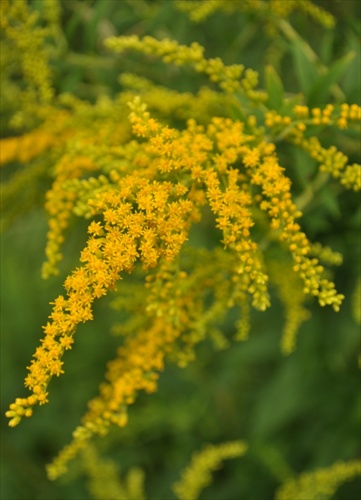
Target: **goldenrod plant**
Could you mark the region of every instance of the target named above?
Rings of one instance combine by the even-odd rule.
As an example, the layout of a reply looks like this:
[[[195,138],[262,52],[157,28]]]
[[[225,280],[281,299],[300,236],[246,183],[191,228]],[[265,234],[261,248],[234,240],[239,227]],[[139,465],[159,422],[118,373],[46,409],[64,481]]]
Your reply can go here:
[[[44,240],[46,257],[41,267],[41,278],[54,282],[40,294],[53,293],[39,345],[28,364],[24,390],[7,389],[9,427],[16,427],[38,407],[57,400],[57,411],[48,414],[46,426],[61,427],[66,407],[81,411],[79,378],[86,384],[87,408],[77,425],[75,413],[64,421],[72,439],[57,453],[54,441],[43,492],[7,493],[8,498],[43,498],[58,494],[48,479],[87,477],[88,490],[63,489],[63,498],[80,498],[140,500],[150,497],[195,500],[210,492],[210,498],[262,498],[291,499],[331,498],[339,486],[348,500],[355,494],[360,467],[355,433],[360,420],[357,391],[360,309],[359,223],[361,179],[360,152],[360,49],[357,43],[359,9],[352,4],[342,13],[338,3],[303,0],[202,1],[0,0],[2,107],[1,111],[2,223],[5,283],[10,283],[15,269],[7,242],[23,241],[16,258],[30,252],[25,236],[46,222],[48,229],[35,239],[34,256]],[[214,442],[195,455],[179,481],[161,478],[172,463],[184,467],[177,453],[165,445],[160,459],[155,449],[146,461],[139,452],[132,462],[114,457],[114,451],[160,434],[170,425],[171,432],[193,435],[206,400],[208,407],[202,439],[174,447],[186,457],[205,442]],[[308,430],[324,397],[326,402],[319,425],[332,426],[332,447],[328,447],[325,433],[320,442],[309,441],[316,432]],[[193,375],[198,386],[194,399],[183,401],[180,378]],[[233,475],[213,480],[210,473],[231,457]],[[81,369],[66,371],[77,348]],[[10,347],[11,319],[4,322],[5,347]],[[348,417],[343,434],[338,429],[342,407]],[[145,392],[157,401],[150,419]],[[221,380],[201,372],[208,361]],[[15,334],[20,343],[28,335],[26,330]],[[85,331],[94,336],[87,348]],[[98,372],[106,364],[102,382]],[[64,377],[64,385],[51,380]],[[118,471],[129,470],[122,480]],[[211,417],[219,404],[220,415]]]

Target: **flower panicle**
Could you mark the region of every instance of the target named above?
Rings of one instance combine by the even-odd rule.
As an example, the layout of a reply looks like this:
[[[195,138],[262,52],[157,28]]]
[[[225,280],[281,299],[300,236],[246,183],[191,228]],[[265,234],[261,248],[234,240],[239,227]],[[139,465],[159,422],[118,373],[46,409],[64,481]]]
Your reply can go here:
[[[247,451],[247,445],[241,441],[234,441],[216,445],[211,445],[205,446],[203,450],[193,455],[190,465],[182,472],[181,479],[173,485],[173,489],[179,500],[198,499],[201,491],[212,482],[212,478],[211,473],[219,468],[224,460],[243,456]]]
[[[49,240],[47,251],[51,266],[59,259],[58,248],[62,241],[62,233],[72,212],[82,216],[98,217],[103,220],[92,221],[88,227],[89,238],[80,256],[80,266],[73,271],[65,281],[66,296],[56,299],[49,323],[44,328],[45,336],[35,354],[25,383],[35,396],[10,410],[13,424],[27,412],[28,407],[46,402],[48,384],[53,375],[59,376],[63,371],[62,357],[65,350],[70,348],[77,325],[93,318],[92,303],[113,289],[124,271],[131,272],[139,258],[146,272],[157,266],[164,260],[170,262],[177,257],[188,238],[190,227],[201,219],[201,208],[208,204],[215,217],[217,228],[222,232],[225,249],[232,254],[230,274],[235,290],[233,297],[241,297],[240,306],[246,311],[245,294],[251,296],[253,307],[264,311],[270,304],[268,289],[269,274],[263,259],[261,245],[252,235],[256,222],[255,214],[260,211],[268,215],[270,228],[281,245],[286,246],[294,260],[293,270],[304,284],[303,294],[317,297],[321,305],[330,305],[337,311],[344,296],[338,294],[333,283],[324,276],[324,269],[297,221],[301,214],[292,200],[290,189],[291,184],[278,160],[274,144],[268,143],[246,131],[243,123],[229,118],[214,117],[206,128],[189,119],[183,132],[163,125],[152,117],[145,104],[138,97],[130,102],[130,121],[139,140],[121,151],[127,161],[140,166],[137,170],[112,169],[105,175],[80,179],[97,169],[95,160],[82,156],[65,154],[56,166],[57,177],[48,196],[47,205],[51,215]],[[184,179],[180,182],[172,177],[174,172],[181,172]]]
[[[131,50],[143,53],[148,56],[154,56],[160,58],[165,64],[174,64],[180,66],[187,65],[191,65],[196,72],[206,74],[212,82],[218,83],[220,87],[224,92],[229,93],[242,92],[251,99],[256,101],[268,99],[263,92],[254,90],[258,84],[258,73],[250,69],[245,69],[242,64],[225,65],[220,57],[206,59],[204,56],[204,48],[195,41],[189,46],[178,44],[178,42],[166,38],[161,40],[148,36],[141,38],[135,35],[130,36],[112,37],[105,40],[105,46],[110,50],[118,54],[128,50]]]
[[[176,0],[176,8],[187,13],[192,22],[199,23],[203,21],[211,15],[218,11],[228,14],[232,14],[238,10],[242,12],[251,13],[261,16],[267,20],[266,26],[268,35],[274,36],[278,33],[280,20],[287,19],[293,12],[298,11],[307,15],[315,22],[328,29],[332,28],[335,24],[335,20],[334,16],[321,7],[308,0],[289,0],[285,2],[282,0],[233,0],[230,2],[227,0],[212,0],[207,2],[196,0]]]
[[[319,498],[332,498],[337,489],[343,484],[353,479],[361,474],[361,461],[356,459],[345,462],[338,462],[328,467],[317,469],[315,471],[303,473],[294,479],[287,480],[276,492],[275,496],[276,500],[282,500],[310,498],[314,499]]]

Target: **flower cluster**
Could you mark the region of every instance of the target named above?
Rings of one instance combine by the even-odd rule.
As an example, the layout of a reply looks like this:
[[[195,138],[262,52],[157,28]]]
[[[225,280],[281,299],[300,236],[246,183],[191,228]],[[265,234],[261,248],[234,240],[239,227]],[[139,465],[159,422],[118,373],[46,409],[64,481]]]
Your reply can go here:
[[[219,468],[223,460],[238,457],[244,455],[247,451],[247,445],[240,441],[235,441],[221,444],[217,446],[211,445],[207,446],[201,451],[193,455],[192,460],[187,469],[182,473],[181,480],[174,485],[173,489],[180,500],[186,500],[190,498],[198,499],[201,491],[212,481],[211,472]]]
[[[155,267],[159,258],[170,259],[177,255],[186,238],[186,229],[192,209],[192,202],[180,199],[171,201],[170,197],[172,186],[168,183],[151,182],[134,174],[123,180],[121,189],[108,190],[101,194],[95,193],[92,202],[94,213],[103,213],[104,224],[94,221],[90,223],[88,230],[90,236],[80,258],[81,265],[64,282],[67,298],[60,296],[55,300],[51,320],[44,329],[46,335],[41,346],[36,352],[25,383],[33,392],[34,397],[30,397],[23,403],[24,409],[38,402],[43,404],[47,399],[47,385],[52,376],[62,374],[62,357],[64,350],[70,348],[73,341],[72,336],[78,324],[92,319],[91,306],[95,298],[99,298],[113,288],[120,277],[122,271],[131,271],[138,256],[146,268]],[[23,411],[19,410],[12,421],[12,425],[17,424],[17,418]],[[130,201],[135,201],[138,207],[138,211],[133,211]],[[141,388],[144,381],[140,380]],[[154,361],[155,357],[149,356]]]
[[[220,58],[205,59],[204,54],[204,48],[194,41],[190,46],[180,45],[175,40],[164,39],[160,41],[152,37],[148,36],[141,39],[135,35],[127,37],[114,37],[106,39],[106,44],[107,48],[119,54],[127,50],[131,50],[140,52],[150,56],[155,56],[163,60],[164,63],[173,64],[180,66],[185,65],[190,65],[194,68],[196,72],[206,74],[212,82],[219,83],[219,87],[226,92],[233,93],[237,91],[243,92],[250,97],[261,100],[265,98],[264,94],[254,90],[258,83],[258,75],[255,71],[248,69],[244,71],[244,65],[237,64],[226,66]]]
[[[270,263],[270,269],[271,281],[276,287],[280,299],[284,307],[285,313],[285,321],[281,343],[281,349],[283,353],[287,355],[294,351],[296,344],[296,336],[302,323],[310,317],[310,312],[303,306],[306,298],[302,282],[292,268],[292,265],[287,266],[284,262],[274,262]]]
[[[191,20],[195,22],[200,22],[219,10],[228,13],[233,13],[238,10],[245,12],[253,12],[267,20],[267,26],[270,33],[274,34],[277,28],[277,21],[287,18],[295,11],[303,12],[316,22],[326,28],[332,28],[335,23],[334,17],[328,12],[308,0],[287,0],[287,2],[280,0],[234,0],[230,2],[226,0],[213,0],[205,2],[201,1],[177,0],[177,8],[182,11],[187,12]]]
[[[11,162],[18,161],[24,164],[30,161],[41,154],[46,150],[54,145],[56,141],[56,138],[53,134],[49,133],[45,130],[38,129],[18,137],[5,138],[1,140],[0,161],[0,165],[4,165]]]
[[[327,468],[319,469],[313,472],[304,473],[295,479],[289,480],[277,490],[275,500],[288,500],[291,498],[295,500],[302,500],[306,498],[311,500],[319,498],[331,498],[339,487],[344,483],[353,479],[361,474],[361,460],[351,460],[347,462],[339,462]]]
[[[88,446],[82,456],[82,464],[85,472],[88,478],[88,489],[94,500],[102,500],[105,498],[129,499],[145,500],[144,487],[143,488],[144,478],[144,474],[142,470],[136,467],[129,470],[124,480],[121,480],[118,468],[115,462],[109,459],[104,459],[99,456],[94,446]]]
[[[114,460],[101,458],[94,446],[88,446],[82,455],[82,462],[81,466],[88,478],[88,489],[95,500],[102,500],[106,498],[117,498],[127,500],[146,500],[144,488],[144,471],[137,467],[132,467],[122,479],[120,475],[119,468]],[[194,454],[189,465],[182,473],[180,480],[173,484],[173,490],[178,500],[186,500],[190,498],[197,500],[200,494],[212,481],[212,472],[218,470],[222,465],[223,461],[243,456],[247,451],[247,445],[241,441],[234,441],[215,445],[209,445],[199,452]]]
[[[319,108],[309,108],[304,105],[295,105],[292,113],[283,115],[273,110],[266,113],[265,118],[265,125],[269,127],[276,142],[281,137],[296,145],[305,151],[314,159],[319,163],[319,168],[320,172],[327,173],[338,179],[344,187],[358,191],[361,189],[361,166],[355,163],[348,166],[348,157],[340,151],[334,146],[327,148],[323,147],[318,137],[314,135],[310,135],[316,126],[331,126],[343,129],[349,127],[353,127],[356,131],[361,121],[361,107],[355,104],[352,105],[342,104],[337,111],[333,105],[326,105],[323,109]]]
[[[59,14],[58,0],[51,2],[44,2],[45,9],[44,16],[47,21],[47,27],[41,27],[38,13],[30,9],[26,0],[19,0],[15,2],[9,0],[5,0],[0,2],[0,27],[3,37],[2,56],[7,64],[3,65],[4,74],[2,76],[3,84],[10,90],[5,97],[5,107],[13,108],[15,103],[10,100],[16,98],[16,102],[21,103],[21,111],[18,107],[11,120],[11,127],[27,127],[30,123],[34,123],[34,118],[38,116],[37,106],[49,103],[54,95],[51,72],[49,62],[49,52],[45,43],[46,38],[54,36]],[[19,77],[19,71],[27,85],[25,89],[16,89],[12,81]]]
[[[41,347],[36,351],[25,382],[34,394],[11,407],[9,414],[13,426],[32,405],[47,402],[47,387],[51,377],[62,373],[62,357],[64,350],[71,347],[74,333],[78,324],[92,319],[92,303],[115,286],[124,271],[131,272],[138,258],[146,269],[152,269],[162,261],[172,261],[179,253],[188,236],[191,225],[199,220],[201,207],[208,204],[216,219],[216,225],[223,234],[223,243],[233,257],[231,275],[235,296],[251,295],[253,307],[263,310],[270,305],[267,287],[268,276],[262,260],[258,243],[251,237],[256,207],[268,214],[271,228],[281,244],[286,244],[294,260],[294,270],[304,283],[303,294],[317,296],[321,305],[330,304],[337,311],[344,296],[337,293],[333,283],[323,276],[324,269],[316,258],[310,258],[311,245],[295,219],[302,215],[291,200],[290,182],[278,162],[274,146],[263,142],[252,146],[254,139],[243,131],[243,124],[229,119],[214,118],[206,129],[190,119],[187,129],[181,132],[162,125],[151,116],[144,105],[137,98],[131,105],[130,121],[134,131],[143,141],[133,148],[132,162],[139,167],[137,171],[124,175],[114,170],[109,175],[84,181],[92,187],[87,197],[88,210],[92,217],[102,216],[103,222],[93,220],[88,227],[89,238],[80,258],[81,265],[65,280],[66,297],[61,296],[56,299]],[[60,233],[82,190],[67,189],[65,178],[81,177],[83,173],[96,168],[87,158],[77,158],[75,163],[66,155],[62,159],[57,180],[50,194],[48,211],[53,215],[47,250],[52,262],[58,259],[55,250],[61,241]],[[164,352],[160,358],[156,354],[158,347],[154,340],[161,325],[156,323],[151,331],[149,348],[157,350],[145,357],[157,364],[139,372],[139,379],[129,374],[138,372],[140,368],[133,368],[131,352],[139,352],[132,342],[148,345],[144,337],[132,339],[126,357],[129,364],[125,376],[116,374],[118,391],[112,390],[109,396],[111,405],[116,407],[116,416],[123,403],[129,403],[122,391],[127,390],[132,402],[134,390],[154,390],[154,380],[144,375],[149,371],[162,369]],[[171,182],[171,174],[182,170],[183,182]],[[100,414],[107,412],[106,421],[118,420],[105,407]],[[180,334],[178,329],[169,331],[171,343]],[[159,175],[162,180],[150,180]],[[141,357],[143,368],[148,366]],[[183,310],[180,302],[176,309]],[[185,316],[192,317],[188,309]],[[192,156],[187,155],[192,147]],[[240,168],[233,168],[239,162]]]

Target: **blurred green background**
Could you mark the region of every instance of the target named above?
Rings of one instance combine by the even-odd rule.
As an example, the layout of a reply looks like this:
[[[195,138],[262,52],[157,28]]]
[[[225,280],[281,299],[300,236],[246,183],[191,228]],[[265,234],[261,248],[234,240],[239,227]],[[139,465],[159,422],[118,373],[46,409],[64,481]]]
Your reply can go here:
[[[275,489],[288,476],[357,457],[360,452],[360,375],[357,360],[360,348],[359,327],[352,318],[352,295],[360,269],[360,209],[358,195],[334,191],[332,196],[321,192],[301,222],[310,238],[343,253],[344,262],[335,277],[337,288],[347,296],[340,313],[312,305],[312,318],[301,326],[297,351],[286,359],[280,354],[279,343],[284,319],[282,308],[275,297],[270,311],[252,314],[252,328],[249,340],[217,353],[207,341],[197,348],[198,359],[184,370],[171,366],[161,376],[159,391],[151,396],[141,395],[130,411],[129,426],[114,431],[99,445],[106,455],[116,459],[123,473],[135,464],[145,469],[147,495],[150,500],[172,500],[171,486],[194,452],[208,442],[218,443],[244,438],[250,445],[249,453],[240,459],[228,461],[214,476],[214,483],[202,493],[201,499],[218,500],[267,500],[273,498]],[[76,261],[79,242],[75,234],[67,241],[61,277],[43,282],[39,276],[47,228],[45,216],[40,208],[36,208],[1,235],[1,335],[2,445],[1,500],[90,499],[82,472],[76,471],[54,484],[46,478],[44,467],[69,440],[85,409],[87,400],[96,394],[108,360],[112,358],[117,340],[106,333],[113,320],[105,299],[95,307],[95,322],[79,327],[74,348],[65,355],[65,374],[51,383],[50,403],[36,410],[34,416],[13,430],[7,427],[4,411],[16,396],[24,395],[23,379],[50,310],[49,302],[62,291],[62,282]],[[60,59],[53,60],[57,92],[70,92],[91,101],[101,94],[113,95],[120,90],[117,78],[121,71],[131,71],[181,91],[197,89],[203,80],[186,69],[164,69],[163,65],[146,65],[141,57],[131,55],[117,60],[102,48],[104,37],[116,34],[132,34],[174,38],[185,44],[196,41],[205,46],[207,57],[221,56],[226,63],[240,63],[259,71],[262,85],[265,65],[272,63],[281,76],[287,93],[300,93],[300,74],[292,54],[292,42],[280,34],[274,38],[267,36],[262,19],[252,12],[233,15],[218,12],[201,24],[192,24],[185,14],[177,11],[173,1],[61,0],[63,35]],[[360,103],[360,5],[358,1],[315,2],[334,14],[337,23],[335,30],[325,30],[300,13],[291,16],[290,22],[296,31],[311,47],[325,66],[352,50],[357,54],[339,85],[348,103]],[[341,486],[335,499],[356,500],[360,491],[360,480]],[[354,161],[360,161],[359,152],[354,146],[354,137],[346,132],[346,139],[339,146]],[[280,153],[286,163],[294,160],[285,147]],[[325,134],[322,139],[326,145],[334,143],[334,136]],[[33,7],[42,10],[42,2],[34,0]]]

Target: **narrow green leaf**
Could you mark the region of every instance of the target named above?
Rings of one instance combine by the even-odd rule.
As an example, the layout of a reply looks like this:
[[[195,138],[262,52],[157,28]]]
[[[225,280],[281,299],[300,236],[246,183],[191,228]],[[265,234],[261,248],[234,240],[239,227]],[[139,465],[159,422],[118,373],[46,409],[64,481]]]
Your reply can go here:
[[[282,81],[278,74],[273,66],[267,65],[265,73],[266,84],[266,88],[268,95],[268,99],[267,104],[269,108],[274,110],[279,111],[284,101],[284,89]]]
[[[335,30],[328,30],[325,31],[321,40],[319,51],[319,56],[321,60],[325,65],[329,65],[332,61],[334,57]]]
[[[315,62],[311,58],[306,46],[303,42],[297,38],[293,40],[292,46],[292,50],[295,70],[298,81],[300,85],[301,89],[307,97],[310,89],[311,89],[318,79],[319,75],[318,69]]]
[[[318,193],[318,200],[324,208],[327,213],[332,217],[337,219],[341,217],[341,211],[338,197],[331,191],[325,189]]]
[[[310,90],[308,96],[308,105],[312,107],[318,105],[325,103],[332,89],[332,86],[337,83],[346,71],[352,61],[356,55],[354,51],[351,51],[333,63],[329,70],[324,75],[320,76]]]

